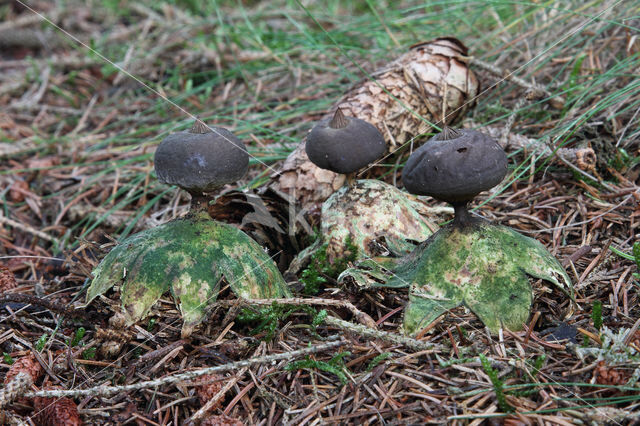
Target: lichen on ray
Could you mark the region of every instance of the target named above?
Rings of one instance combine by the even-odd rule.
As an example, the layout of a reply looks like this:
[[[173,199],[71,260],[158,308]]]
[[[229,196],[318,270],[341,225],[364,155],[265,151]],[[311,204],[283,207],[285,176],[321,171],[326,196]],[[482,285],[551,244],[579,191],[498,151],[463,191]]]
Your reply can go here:
[[[550,282],[572,298],[572,289],[570,279],[560,264],[538,241],[524,236],[506,227],[478,220],[473,225],[461,228],[450,223],[420,245],[406,257],[382,263],[370,259],[355,268],[348,269],[340,277],[341,281],[348,277],[365,287],[409,288],[409,302],[405,308],[403,329],[405,333],[413,335],[448,310],[463,305],[475,313],[492,332],[497,332],[502,326],[513,331],[521,330],[528,319],[533,298],[529,277],[544,279]]]
[[[223,277],[237,296],[244,298],[269,298],[290,297],[291,293],[274,263],[257,243],[237,228],[211,219],[204,212],[172,221],[160,226],[135,234],[118,245],[108,254],[94,271],[94,278],[87,292],[86,304],[117,284],[121,284],[121,301],[127,324],[132,324],[148,315],[152,307],[164,293],[170,290],[183,317],[183,335],[188,335],[194,327],[205,319],[210,304],[215,301]]]

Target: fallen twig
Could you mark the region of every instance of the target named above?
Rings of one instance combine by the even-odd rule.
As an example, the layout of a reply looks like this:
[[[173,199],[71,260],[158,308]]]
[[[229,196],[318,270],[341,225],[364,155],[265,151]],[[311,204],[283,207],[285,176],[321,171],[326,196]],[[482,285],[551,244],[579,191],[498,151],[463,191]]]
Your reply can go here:
[[[359,310],[351,303],[345,300],[340,300],[317,298],[284,298],[280,299],[252,299],[220,300],[215,303],[222,306],[258,305],[268,306],[276,303],[286,305],[295,305],[297,306],[306,305],[333,306],[348,309],[358,321],[368,327],[373,329],[377,328],[376,322],[367,314]]]
[[[0,224],[8,225],[15,228],[31,234],[37,237],[53,243],[59,246],[60,242],[57,238],[53,237],[46,233],[35,229],[29,226],[5,217],[0,211]]]
[[[442,349],[440,345],[422,341],[397,334],[374,329],[358,324],[351,323],[332,316],[328,316],[324,319],[326,323],[337,327],[341,329],[351,331],[361,336],[374,338],[406,347],[411,349],[420,351],[425,350],[437,350]]]
[[[91,315],[83,310],[79,310],[42,298],[28,294],[16,293],[5,293],[0,296],[0,305],[7,302],[22,303],[43,307],[51,311],[67,316],[77,318],[81,318],[89,320],[91,319]]]
[[[558,160],[566,165],[570,165],[582,171],[589,170],[595,170],[597,158],[594,150],[588,147],[566,148],[553,149],[540,140],[534,139],[521,135],[510,132],[503,138],[504,128],[497,126],[486,126],[476,129],[487,133],[493,138],[499,141],[503,148],[520,149],[524,149],[535,154],[546,158],[555,156]]]
[[[543,86],[529,82],[521,78],[514,75],[515,71],[510,72],[502,69],[494,65],[474,57],[463,57],[461,58],[472,65],[477,66],[493,74],[497,77],[507,80],[527,90],[527,99],[532,100],[541,99],[545,97],[551,106],[556,109],[562,109],[565,103],[564,97],[555,95],[553,94]]]
[[[247,371],[249,367],[244,367],[231,378],[227,380],[225,384],[216,394],[185,422],[185,425],[191,425],[201,421],[208,412],[217,404],[220,399],[224,397],[229,390],[234,386]],[[263,345],[260,345],[258,349],[254,353],[254,357],[263,349]]]
[[[5,21],[0,23],[0,32],[10,32],[14,31],[18,28],[34,25],[40,25],[42,18],[35,14],[25,14],[23,15],[11,20]],[[51,21],[56,22],[62,17],[66,15],[64,10],[61,11],[56,9],[48,13],[48,17]]]
[[[158,379],[140,382],[131,385],[115,386],[107,386],[103,385],[85,389],[63,390],[44,390],[26,393],[25,397],[51,397],[55,398],[66,397],[74,398],[78,397],[95,396],[101,396],[105,397],[125,392],[147,389],[184,382],[189,382],[198,377],[210,374],[236,370],[245,367],[249,367],[258,364],[270,363],[285,360],[290,360],[302,356],[316,353],[342,346],[346,342],[339,336],[334,336],[329,342],[303,349],[239,361],[168,376]]]

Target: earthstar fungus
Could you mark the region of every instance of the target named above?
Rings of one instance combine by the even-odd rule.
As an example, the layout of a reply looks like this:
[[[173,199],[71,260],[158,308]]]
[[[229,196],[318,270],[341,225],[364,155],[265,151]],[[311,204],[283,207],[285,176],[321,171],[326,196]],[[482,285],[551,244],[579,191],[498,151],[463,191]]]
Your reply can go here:
[[[507,156],[496,142],[479,132],[471,130],[455,130],[446,129],[412,154],[403,171],[403,180],[410,193],[426,195],[451,203],[456,211],[454,221],[446,225],[415,248],[413,252],[401,259],[389,259],[381,267],[380,262],[364,265],[368,270],[354,268],[343,273],[339,279],[349,276],[361,285],[373,287],[409,288],[409,300],[404,313],[404,333],[416,334],[446,311],[462,304],[470,308],[493,333],[504,327],[514,331],[521,330],[529,317],[533,294],[528,276],[543,279],[552,283],[572,299],[572,288],[570,279],[558,261],[536,240],[526,237],[507,227],[493,224],[479,217],[471,217],[466,206],[479,192],[490,189],[503,179],[507,171]]]
[[[216,299],[223,278],[239,298],[270,298],[289,297],[291,293],[273,261],[257,243],[237,228],[211,219],[207,212],[207,199],[203,194],[239,179],[247,172],[248,155],[243,143],[230,132],[221,128],[211,128],[198,121],[190,132],[179,132],[163,139],[154,157],[157,176],[162,182],[174,184],[191,193],[193,200],[190,212],[185,216],[128,237],[109,252],[93,272],[94,277],[87,291],[86,305],[116,284],[120,284],[120,297],[127,326],[147,316],[158,299],[170,289],[183,318],[182,337],[188,337],[197,325],[206,319],[209,310],[208,305]]]
[[[375,126],[363,120],[345,116],[341,109],[337,109],[332,118],[321,121],[312,129],[307,138],[305,149],[310,160],[318,167],[338,173],[347,174],[347,184],[338,189],[323,203],[321,217],[323,238],[327,246],[327,254],[330,264],[345,252],[348,240],[358,248],[358,256],[369,256],[373,254],[372,247],[376,247],[383,236],[390,249],[406,254],[414,245],[407,240],[420,241],[429,236],[434,225],[430,225],[421,216],[419,212],[424,204],[391,185],[373,179],[353,180],[357,171],[385,155],[386,146],[383,136]]]

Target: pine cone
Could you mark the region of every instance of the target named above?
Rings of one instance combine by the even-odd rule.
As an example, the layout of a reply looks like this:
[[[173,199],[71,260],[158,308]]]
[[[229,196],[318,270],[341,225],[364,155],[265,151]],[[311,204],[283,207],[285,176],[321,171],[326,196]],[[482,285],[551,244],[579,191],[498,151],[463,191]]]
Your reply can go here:
[[[387,66],[374,72],[371,80],[364,81],[349,91],[329,112],[328,117],[339,107],[344,114],[365,120],[376,126],[384,136],[387,143],[387,152],[392,152],[409,139],[428,130],[429,126],[422,119],[442,124],[443,109],[446,110],[446,124],[450,124],[461,118],[469,108],[474,106],[479,84],[475,75],[460,58],[467,55],[467,48],[458,39],[445,37],[416,45],[408,52]],[[296,197],[303,207],[312,212],[316,210],[317,204],[321,203],[344,183],[345,176],[317,168],[306,156],[304,140],[284,163],[275,188]]]
[[[630,374],[626,370],[619,368],[613,367],[606,365],[605,361],[600,361],[594,373],[596,376],[596,383],[604,385],[617,386],[621,386],[626,384],[630,378]]]
[[[43,373],[44,370],[33,354],[29,354],[18,359],[11,366],[4,379],[4,384],[6,385],[10,382],[21,372],[27,373],[32,378],[32,382],[36,382],[40,377]]]
[[[243,422],[235,418],[224,415],[214,415],[216,416],[211,416],[207,418],[200,423],[201,426],[243,426]]]
[[[125,319],[123,314],[118,312],[113,314],[110,318],[108,328],[103,328],[97,327],[95,335],[95,339],[100,342],[99,351],[100,355],[105,358],[110,358],[117,355],[125,344],[131,341],[132,337],[132,332],[127,329],[125,325]]]
[[[205,375],[193,381],[196,386],[196,392],[199,398],[200,404],[204,405],[210,400],[222,389],[224,377],[215,373],[210,375]],[[210,409],[213,410],[220,406],[220,402],[219,402]]]
[[[0,293],[2,293],[15,288],[18,286],[14,274],[7,268],[3,266],[0,266]]]
[[[29,354],[17,359],[11,366],[8,372],[5,374],[4,385],[8,387],[11,382],[13,382],[20,373],[27,374],[31,379],[32,384],[38,380],[44,372],[44,370],[33,354],[29,352]],[[29,407],[33,404],[32,398],[19,397],[14,401],[14,405]]]
[[[73,400],[69,398],[58,398],[36,397],[34,400],[34,406],[35,414],[34,419],[39,426],[77,426],[82,424],[78,411],[77,406]]]
[[[5,384],[4,388],[0,390],[0,413],[2,409],[10,404],[25,393],[33,383],[32,379],[29,373],[20,371],[12,380]]]
[[[636,330],[630,342],[634,347],[635,345],[635,349],[640,351],[640,330]]]

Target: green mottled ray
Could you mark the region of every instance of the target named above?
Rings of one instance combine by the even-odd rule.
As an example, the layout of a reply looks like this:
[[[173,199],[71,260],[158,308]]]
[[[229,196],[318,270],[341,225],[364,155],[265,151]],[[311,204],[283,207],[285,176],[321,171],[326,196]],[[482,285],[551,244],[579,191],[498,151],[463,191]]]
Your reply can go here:
[[[215,300],[223,277],[237,296],[248,299],[290,297],[290,292],[274,263],[259,245],[243,232],[232,226],[212,220],[204,213],[175,220],[155,228],[149,229],[132,236],[114,248],[93,272],[94,278],[88,290],[86,300],[87,304],[117,283],[122,283],[121,296],[122,305],[128,325],[132,324],[148,315],[152,306],[167,290],[171,290],[184,320],[183,335],[188,335],[206,316],[209,303]]]
[[[533,296],[527,275],[549,281],[572,298],[572,287],[569,277],[555,258],[536,240],[524,236],[509,228],[478,220],[471,225],[461,228],[451,224],[443,228],[423,243],[400,263],[387,282],[373,285],[387,287],[409,287],[409,300],[404,317],[404,331],[408,334],[415,334],[447,310],[463,304],[473,311],[492,332],[497,332],[502,326],[514,331],[521,330],[529,317]]]
[[[323,240],[328,244],[327,249],[328,258],[332,263],[335,258],[341,257],[348,238],[358,249],[358,258],[362,259],[372,255],[369,243],[385,240],[385,244],[394,255],[404,255],[410,253],[415,247],[415,241],[423,241],[433,233],[431,229],[437,227],[428,223],[428,207],[414,196],[382,181],[364,179],[355,181],[351,186],[344,186],[331,195],[322,205],[322,229]]]
[[[361,287],[409,288],[409,301],[404,314],[404,332],[413,335],[429,324],[446,311],[463,304],[473,311],[492,332],[497,332],[502,326],[514,331],[521,330],[529,317],[533,296],[528,276],[547,280],[573,299],[573,291],[569,277],[559,263],[538,241],[524,236],[509,228],[480,220],[476,220],[464,227],[447,225],[418,246],[412,253],[400,259],[376,258],[360,262],[357,266],[345,270],[338,279],[341,283],[348,277]]]

